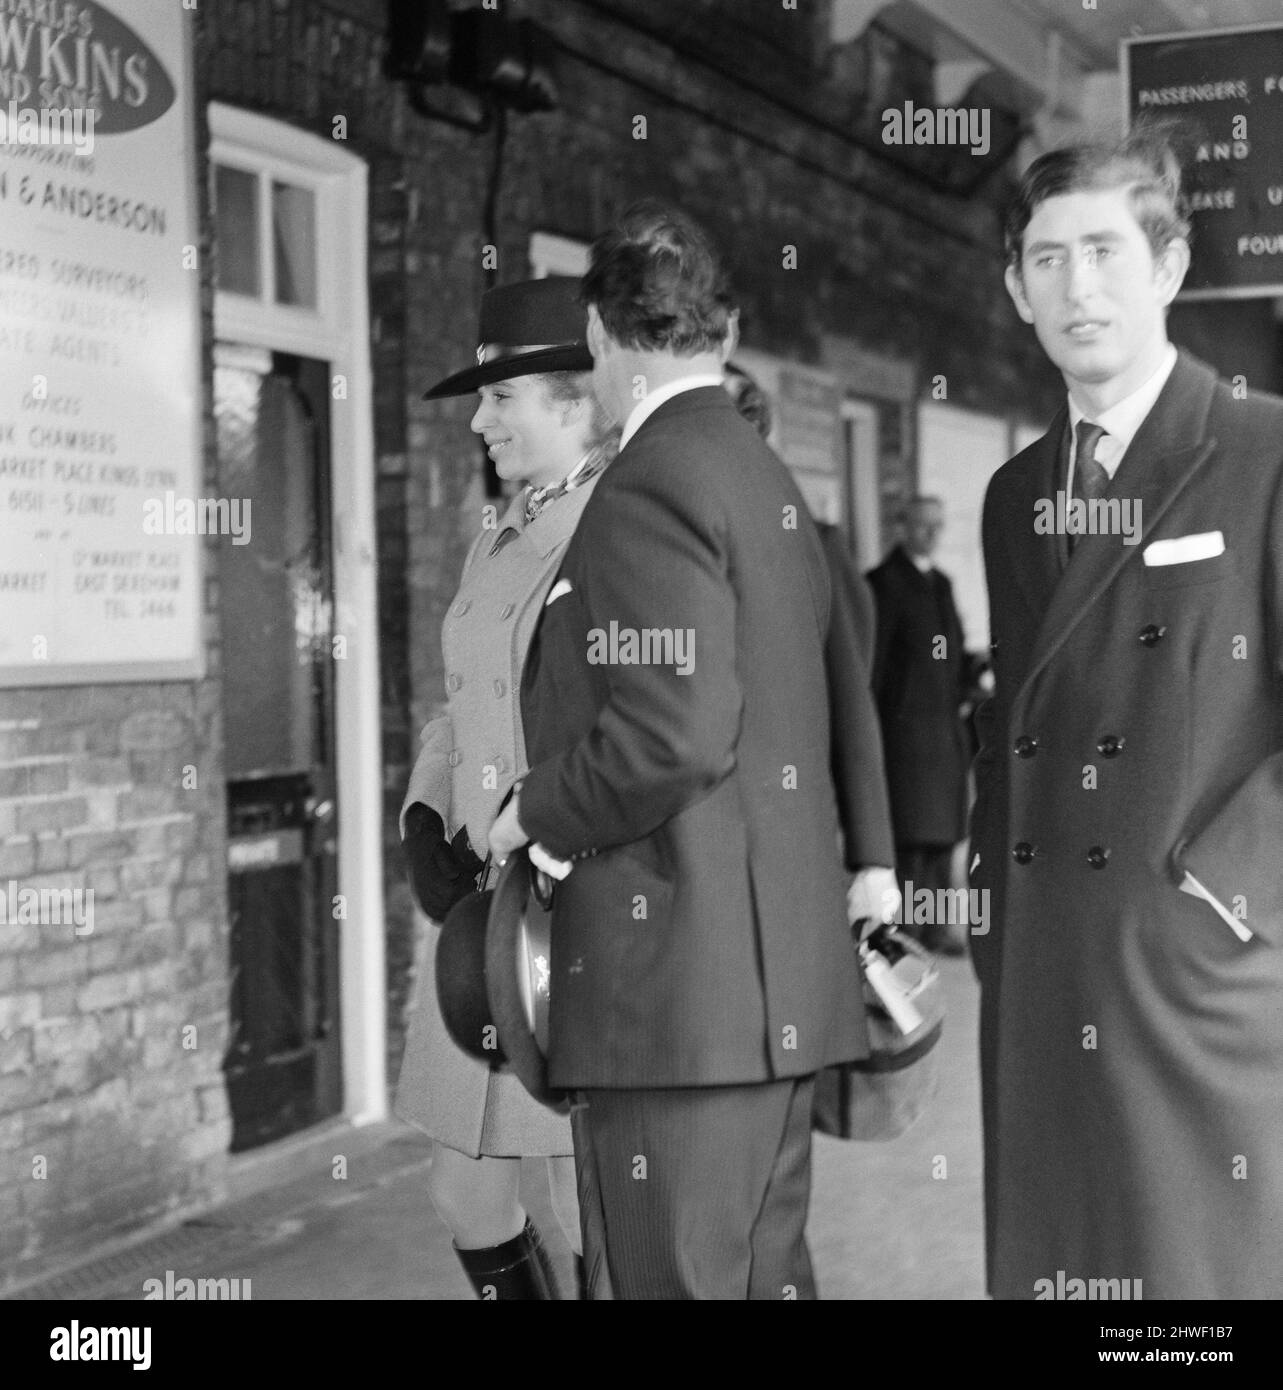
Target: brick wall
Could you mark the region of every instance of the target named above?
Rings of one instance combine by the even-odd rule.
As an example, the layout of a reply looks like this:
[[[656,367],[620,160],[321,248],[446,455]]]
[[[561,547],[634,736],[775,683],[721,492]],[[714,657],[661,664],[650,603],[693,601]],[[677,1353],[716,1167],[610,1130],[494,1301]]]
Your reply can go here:
[[[0,708],[0,881],[26,888],[93,889],[92,930],[78,936],[74,925],[0,925],[0,1265],[13,1273],[93,1233],[151,1215],[215,1191],[229,1135],[220,1064],[226,1042],[225,893],[220,870],[223,817],[212,705],[206,687],[129,685],[3,693]],[[197,786],[183,789],[183,767],[197,768]]]

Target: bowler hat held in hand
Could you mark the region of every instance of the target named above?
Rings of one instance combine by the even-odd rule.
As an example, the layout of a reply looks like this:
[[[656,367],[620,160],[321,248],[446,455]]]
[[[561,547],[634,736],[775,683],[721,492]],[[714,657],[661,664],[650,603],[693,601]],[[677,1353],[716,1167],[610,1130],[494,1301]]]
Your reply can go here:
[[[524,848],[508,857],[493,889],[470,894],[453,907],[443,923],[436,956],[438,1000],[447,1031],[463,1052],[494,1065],[510,1066],[532,1097],[564,1113],[569,1109],[565,1096],[548,1085],[546,1058],[550,996],[550,944],[552,880],[533,868]]]

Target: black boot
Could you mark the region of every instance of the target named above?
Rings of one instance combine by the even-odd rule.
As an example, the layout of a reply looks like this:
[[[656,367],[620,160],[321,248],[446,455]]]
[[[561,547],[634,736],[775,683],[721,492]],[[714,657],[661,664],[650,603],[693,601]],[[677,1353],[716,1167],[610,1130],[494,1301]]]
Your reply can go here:
[[[455,1249],[460,1263],[481,1300],[558,1300],[560,1296],[554,1272],[537,1229],[528,1217],[523,1231],[510,1240],[496,1246],[479,1249]]]

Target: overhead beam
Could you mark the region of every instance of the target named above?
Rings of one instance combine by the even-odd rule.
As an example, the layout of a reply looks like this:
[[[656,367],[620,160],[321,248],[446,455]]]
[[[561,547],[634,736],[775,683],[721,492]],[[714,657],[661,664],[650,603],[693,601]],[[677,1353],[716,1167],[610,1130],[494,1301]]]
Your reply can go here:
[[[952,107],[957,104],[980,76],[992,70],[990,62],[981,58],[959,60],[939,61],[934,65],[934,93],[937,104],[946,107]]]
[[[893,0],[835,0],[830,21],[830,37],[833,44],[844,44],[860,37],[879,11],[886,8]]]
[[[1054,93],[1054,115],[1061,120],[1082,121],[1085,110],[1083,69],[1064,52],[1065,46],[1050,42],[1054,31],[1051,26],[1040,26],[1001,0],[912,0],[942,31],[951,34],[992,66],[1005,72],[1031,92],[1031,105],[1042,106],[1049,93]],[[1048,57],[1058,50],[1058,59]]]

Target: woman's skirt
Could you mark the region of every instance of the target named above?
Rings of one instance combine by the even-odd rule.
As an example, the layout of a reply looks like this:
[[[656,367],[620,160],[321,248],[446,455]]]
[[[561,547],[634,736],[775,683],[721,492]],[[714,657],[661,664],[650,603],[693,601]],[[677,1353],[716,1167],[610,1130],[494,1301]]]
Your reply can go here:
[[[418,955],[414,993],[410,1004],[406,1044],[393,1108],[397,1116],[422,1130],[436,1141],[471,1156],[534,1157],[567,1156],[573,1152],[569,1119],[552,1111],[529,1095],[515,1074],[496,1070],[460,1050],[446,1031],[437,1002],[435,960],[440,927],[420,917],[424,927]]]

